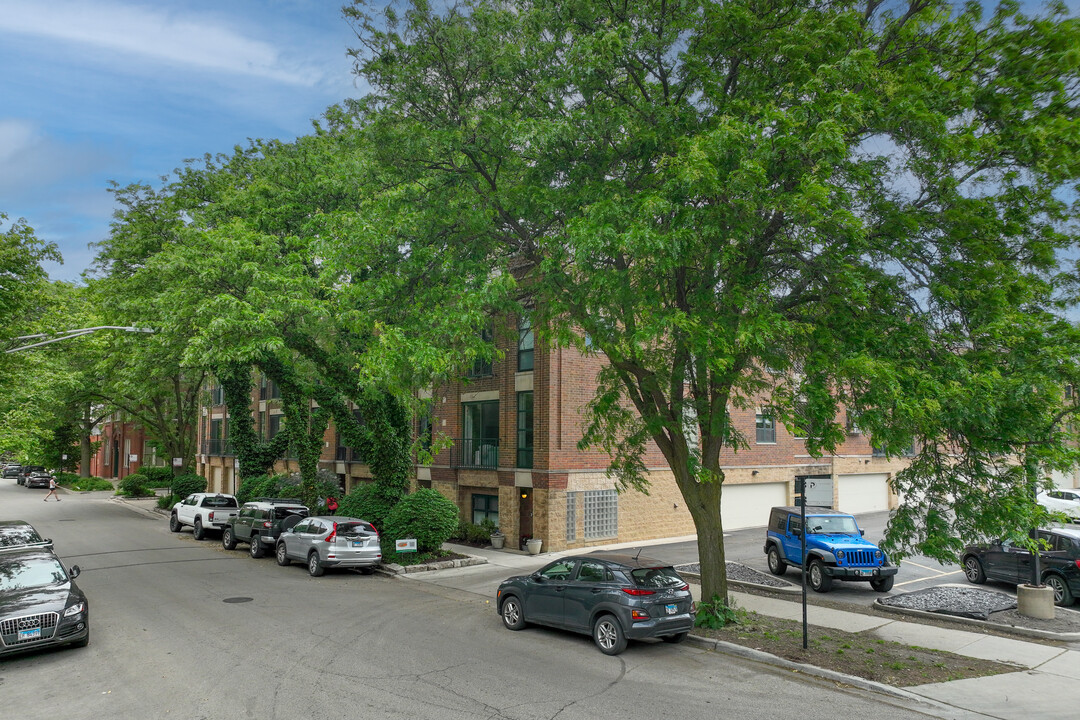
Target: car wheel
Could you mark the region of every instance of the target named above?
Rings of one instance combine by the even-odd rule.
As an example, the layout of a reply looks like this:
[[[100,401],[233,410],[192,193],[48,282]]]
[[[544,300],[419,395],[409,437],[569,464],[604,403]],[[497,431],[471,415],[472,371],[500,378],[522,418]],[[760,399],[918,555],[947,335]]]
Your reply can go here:
[[[526,625],[521,604],[516,596],[510,595],[504,601],[501,610],[501,616],[505,627],[510,630],[517,631],[523,629]]]
[[[767,556],[768,566],[771,573],[777,576],[781,576],[785,574],[787,567],[787,563],[781,559],[779,553],[775,544],[770,546]]]
[[[986,581],[986,576],[982,564],[978,558],[974,556],[969,556],[963,559],[963,565],[966,578],[970,583],[981,584]]]
[[[324,567],[320,564],[318,553],[314,551],[309,554],[307,566],[309,573],[312,577],[319,577],[324,575],[325,571]]]
[[[174,513],[170,515],[169,528],[171,529],[169,530],[175,533],[179,533],[182,529],[182,525],[179,521],[177,515]]]
[[[88,630],[86,636],[80,640],[73,642],[72,645],[74,647],[88,647],[90,640],[90,635]]]
[[[684,641],[688,635],[688,632],[683,632],[672,635],[663,636],[663,642],[675,644],[680,643]]]
[[[278,565],[283,566],[288,566],[291,562],[287,555],[287,549],[284,541],[278,543],[276,550],[276,560]]]
[[[894,576],[889,576],[887,577],[871,580],[870,584],[873,589],[878,592],[888,592],[893,588],[894,582]]]
[[[234,534],[230,528],[225,528],[222,534],[222,545],[225,550],[234,550],[236,547],[236,542]]]
[[[1054,604],[1060,606],[1069,606],[1073,604],[1075,599],[1071,592],[1065,579],[1057,575],[1050,575],[1045,578],[1045,583],[1054,590]]]
[[[249,554],[252,558],[257,559],[263,557],[265,553],[261,539],[259,535],[253,534],[249,542]]]
[[[832,584],[832,578],[826,574],[824,563],[819,559],[815,559],[810,562],[808,576],[808,583],[815,592],[824,593],[828,592],[831,588]]]
[[[607,655],[616,655],[622,652],[627,646],[627,640],[618,621],[613,615],[607,614],[598,618],[594,624],[592,633],[594,641],[600,651]]]
[[[195,539],[200,541],[205,539],[206,535],[202,523],[201,518],[197,517],[194,522],[193,531],[194,540]]]

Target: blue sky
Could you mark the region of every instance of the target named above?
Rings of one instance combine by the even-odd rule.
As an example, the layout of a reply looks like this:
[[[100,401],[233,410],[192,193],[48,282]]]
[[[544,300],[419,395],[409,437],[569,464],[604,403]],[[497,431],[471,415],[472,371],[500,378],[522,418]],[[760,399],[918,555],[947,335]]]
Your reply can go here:
[[[329,105],[364,94],[353,76],[347,50],[358,43],[341,13],[342,0],[0,0],[0,209],[12,220],[25,217],[40,239],[58,243],[65,264],[47,263],[51,278],[76,281],[94,256],[87,244],[105,238],[115,203],[107,190],[110,179],[122,185],[138,181],[155,184],[189,158],[230,150],[250,138],[292,139],[311,132],[311,124]]]

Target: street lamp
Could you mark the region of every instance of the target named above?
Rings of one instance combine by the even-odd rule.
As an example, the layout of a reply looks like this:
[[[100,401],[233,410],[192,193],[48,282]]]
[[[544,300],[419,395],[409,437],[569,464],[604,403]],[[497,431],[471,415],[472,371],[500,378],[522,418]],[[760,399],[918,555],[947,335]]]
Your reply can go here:
[[[128,332],[155,333],[154,329],[129,326],[97,326],[88,328],[76,329],[51,333],[43,333],[12,338],[14,340],[30,340],[40,338],[52,338],[45,340],[9,349],[3,352],[12,353],[37,347],[89,334],[99,330],[118,330]]]

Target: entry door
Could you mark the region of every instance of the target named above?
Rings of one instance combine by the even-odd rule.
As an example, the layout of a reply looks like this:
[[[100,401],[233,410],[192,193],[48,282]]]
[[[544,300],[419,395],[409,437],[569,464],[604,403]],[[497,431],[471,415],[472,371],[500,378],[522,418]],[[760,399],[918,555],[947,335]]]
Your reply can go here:
[[[521,537],[532,537],[533,533],[533,513],[532,488],[526,488],[520,490],[519,497],[519,530]]]

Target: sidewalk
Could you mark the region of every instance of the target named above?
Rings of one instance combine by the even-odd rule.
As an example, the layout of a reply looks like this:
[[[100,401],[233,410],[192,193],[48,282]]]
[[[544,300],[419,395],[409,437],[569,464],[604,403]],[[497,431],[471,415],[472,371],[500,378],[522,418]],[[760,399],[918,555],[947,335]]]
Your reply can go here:
[[[1006,720],[1064,720],[1080,716],[1072,687],[1080,678],[1080,651],[1057,646],[893,618],[809,605],[808,622],[813,626],[869,634],[884,640],[945,651],[964,656],[1013,664],[1022,669],[1014,673],[898,689],[816,668],[809,668],[757,651],[704,638],[694,640],[698,646],[812,674],[859,688],[929,702],[954,717],[985,717]],[[581,551],[533,556],[512,550],[497,550],[448,544],[447,548],[459,553],[483,557],[488,564],[445,571],[409,575],[408,579],[424,581],[493,597],[500,581],[509,575],[530,573],[558,557],[577,554]],[[730,595],[739,606],[766,616],[802,621],[801,602],[734,591]],[[643,547],[638,543],[593,548],[589,551]],[[695,597],[701,597],[700,585],[690,584]]]

